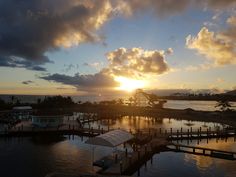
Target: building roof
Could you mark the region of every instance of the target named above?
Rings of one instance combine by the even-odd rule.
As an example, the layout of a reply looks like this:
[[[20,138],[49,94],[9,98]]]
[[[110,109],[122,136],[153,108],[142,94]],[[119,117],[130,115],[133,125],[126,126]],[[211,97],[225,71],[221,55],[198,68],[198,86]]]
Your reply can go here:
[[[98,136],[91,138],[90,138],[84,143],[95,145],[106,146],[111,147],[115,147],[119,145],[124,143],[133,138],[133,135],[125,130],[117,129]]]
[[[14,109],[12,110],[32,110],[32,107],[30,106],[17,106],[12,108]]]

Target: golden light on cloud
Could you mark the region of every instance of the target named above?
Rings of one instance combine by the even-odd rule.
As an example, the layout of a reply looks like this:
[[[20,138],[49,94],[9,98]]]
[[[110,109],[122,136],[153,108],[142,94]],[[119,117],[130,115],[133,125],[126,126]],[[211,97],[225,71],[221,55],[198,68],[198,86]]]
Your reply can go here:
[[[120,83],[120,86],[115,89],[120,90],[121,90],[129,92],[131,92],[137,89],[144,88],[146,85],[147,87],[146,81],[142,80],[131,79],[129,78],[123,77],[117,76],[119,77],[115,77],[115,81],[116,81]]]

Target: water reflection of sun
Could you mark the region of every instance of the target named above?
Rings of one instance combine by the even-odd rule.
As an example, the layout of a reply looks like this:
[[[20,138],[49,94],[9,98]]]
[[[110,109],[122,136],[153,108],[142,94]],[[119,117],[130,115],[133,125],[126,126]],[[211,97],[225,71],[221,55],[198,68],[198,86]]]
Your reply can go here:
[[[224,160],[215,159],[210,157],[202,156],[199,155],[185,154],[185,161],[189,163],[190,162],[193,160],[196,164],[196,167],[200,170],[204,171],[215,163],[215,165],[220,166],[223,168],[225,166],[226,168],[227,164]],[[207,140],[202,140],[199,145],[197,145],[195,146],[210,148],[221,150],[232,151],[236,148],[236,143],[235,143],[233,138],[229,138],[226,143],[224,139],[216,141],[216,139],[210,139],[207,144]],[[234,167],[236,167],[235,165]]]

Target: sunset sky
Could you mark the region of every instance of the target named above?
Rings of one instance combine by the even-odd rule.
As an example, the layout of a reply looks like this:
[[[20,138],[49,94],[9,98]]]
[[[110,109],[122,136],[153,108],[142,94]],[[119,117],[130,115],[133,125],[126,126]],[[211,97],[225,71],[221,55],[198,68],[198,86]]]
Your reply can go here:
[[[46,0],[0,0],[0,94],[34,94],[38,95],[51,94],[90,95],[100,95],[119,92],[129,92],[137,88],[142,88],[146,90],[191,89],[195,90],[206,89],[217,91],[236,89],[236,0],[129,0]]]

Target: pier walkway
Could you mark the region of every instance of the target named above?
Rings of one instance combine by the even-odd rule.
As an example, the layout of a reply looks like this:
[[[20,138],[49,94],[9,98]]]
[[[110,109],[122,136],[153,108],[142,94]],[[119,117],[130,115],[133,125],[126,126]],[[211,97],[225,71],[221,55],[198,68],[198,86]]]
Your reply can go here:
[[[236,156],[235,158],[236,152],[226,151],[222,150],[218,150],[210,148],[200,147],[195,146],[191,146],[179,144],[171,144],[173,145],[168,145],[167,148],[172,151],[177,152],[181,152],[193,154],[207,156],[229,160],[236,160]]]
[[[26,127],[22,126],[14,127],[8,130],[7,130],[1,134],[0,135],[0,136],[5,137],[12,137],[25,136],[44,135],[74,135],[87,136],[91,137],[92,136],[96,136],[107,132],[110,130],[106,129],[106,130],[102,128],[94,129],[93,127],[85,128],[73,125],[65,125],[65,126],[53,128],[54,127],[37,128],[39,127]]]
[[[138,169],[150,159],[152,164],[152,156],[156,153],[165,148],[169,143],[165,138],[159,139],[161,138],[155,139],[157,138],[153,139],[148,143],[138,148],[134,151],[131,153],[124,152],[124,153],[122,156],[121,160],[117,161],[114,162],[111,166],[106,169],[100,171],[101,174],[108,175],[119,175],[123,174],[130,175]]]

